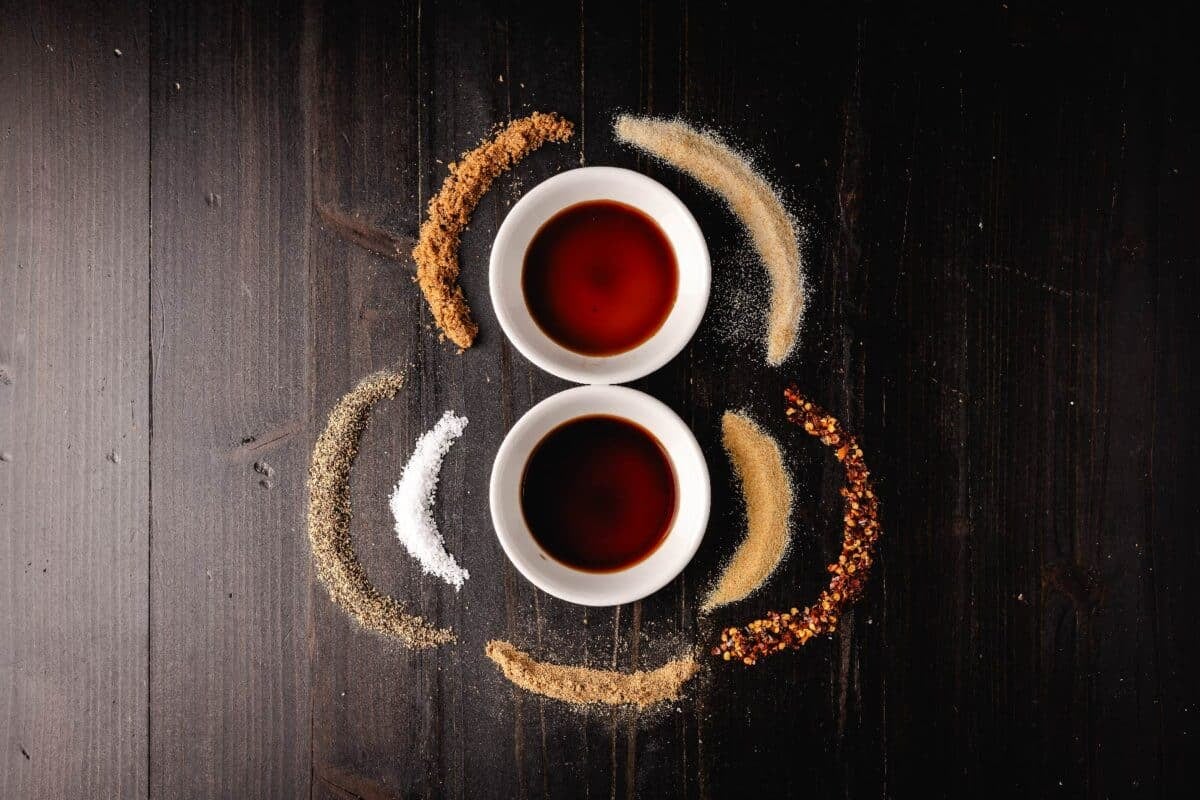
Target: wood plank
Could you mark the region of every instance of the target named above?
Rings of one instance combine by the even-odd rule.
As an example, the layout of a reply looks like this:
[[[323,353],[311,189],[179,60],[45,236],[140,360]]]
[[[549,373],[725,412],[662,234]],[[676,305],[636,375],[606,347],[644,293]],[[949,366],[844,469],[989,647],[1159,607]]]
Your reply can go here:
[[[461,356],[437,339],[423,301],[410,280],[412,266],[391,264],[340,241],[336,231],[324,231],[315,239],[314,261],[322,265],[317,311],[319,405],[326,409],[359,375],[394,362],[412,364],[408,389],[377,413],[356,467],[354,533],[361,557],[379,586],[456,631],[459,641],[434,653],[410,654],[358,630],[315,589],[314,767],[323,791],[389,795],[517,796],[553,780],[555,743],[539,731],[539,704],[514,692],[482,654],[487,639],[512,632],[515,619],[535,616],[533,594],[507,563],[492,534],[485,494],[492,454],[514,418],[532,403],[534,383],[549,381],[518,360],[500,332],[486,292],[486,263],[492,232],[519,189],[578,159],[577,149],[551,146],[497,184],[478,210],[462,246],[463,284],[482,331],[476,346]],[[429,4],[393,7],[386,15],[368,4],[348,9],[328,7],[314,20],[317,75],[312,102],[319,200],[406,236],[415,233],[429,196],[441,185],[446,163],[476,143],[495,123],[533,108],[575,110],[579,98],[572,88],[564,99],[556,71],[538,69],[516,75],[508,69],[514,46],[524,54],[539,51],[548,64],[575,57],[579,18],[573,9],[496,18],[474,5],[452,11]],[[471,420],[463,440],[446,459],[439,488],[438,520],[449,547],[474,576],[459,594],[427,576],[405,555],[393,537],[386,498],[416,437],[450,407]],[[555,31],[570,35],[564,47]]]
[[[778,185],[802,224],[811,297],[797,351],[780,370],[763,365],[762,329],[740,317],[763,307],[767,299],[766,280],[741,227],[724,208],[692,184],[682,187],[684,200],[699,211],[715,258],[711,322],[697,351],[694,408],[706,415],[713,438],[714,523],[705,546],[712,560],[708,576],[743,534],[744,518],[736,484],[715,437],[719,417],[726,409],[746,409],[780,440],[796,483],[795,541],[789,558],[755,597],[716,612],[700,634],[711,643],[718,627],[742,623],[768,608],[787,608],[813,599],[828,577],[823,568],[840,546],[840,469],[810,438],[782,422],[782,389],[792,380],[863,436],[868,461],[882,473],[877,429],[869,427],[881,400],[868,392],[877,363],[868,360],[857,313],[876,295],[875,274],[863,260],[862,201],[867,174],[862,67],[863,32],[852,8],[810,9],[802,26],[746,18],[737,7],[688,7],[687,11],[685,114],[690,121],[718,128]],[[872,700],[883,677],[860,666],[878,650],[879,578],[861,607],[848,614],[838,638],[815,642],[794,655],[765,661],[750,669],[724,663],[712,665],[712,680],[698,714],[700,797],[727,797],[758,781],[791,793],[877,795],[882,758],[878,707]],[[890,221],[871,236],[891,236]],[[770,777],[783,767],[787,781]]]
[[[1082,415],[1093,410],[1094,434],[1075,445],[1082,455],[1076,480],[1075,563],[1081,567],[1080,585],[1043,580],[1075,614],[1076,656],[1085,670],[1080,683],[1087,703],[1072,716],[1086,721],[1077,759],[1088,766],[1084,790],[1107,796],[1151,786],[1174,786],[1180,792],[1178,760],[1200,752],[1185,728],[1168,724],[1179,687],[1171,665],[1196,664],[1194,625],[1170,606],[1172,598],[1197,597],[1186,581],[1171,581],[1173,557],[1195,567],[1200,549],[1179,549],[1185,537],[1164,534],[1158,508],[1183,459],[1200,451],[1200,435],[1179,418],[1176,394],[1195,387],[1196,369],[1182,369],[1178,354],[1194,350],[1198,329],[1181,325],[1176,297],[1195,297],[1196,272],[1173,265],[1174,259],[1197,261],[1193,226],[1179,226],[1177,212],[1192,218],[1200,206],[1194,192],[1167,211],[1162,198],[1172,198],[1175,169],[1196,173],[1197,156],[1178,137],[1196,129],[1197,112],[1172,106],[1173,80],[1181,69],[1158,49],[1163,33],[1135,26],[1133,20],[1101,37],[1131,44],[1109,59],[1101,108],[1109,107],[1110,122],[1083,137],[1089,143],[1098,138],[1095,187],[1084,181],[1082,218],[1095,217],[1082,248],[1098,263],[1093,286],[1098,298],[1093,318],[1097,348],[1086,356],[1095,362],[1098,378],[1084,395]],[[1167,519],[1184,513],[1180,499],[1166,501]],[[1193,494],[1191,517],[1200,506]],[[1173,657],[1176,642],[1185,648]]]
[[[153,505],[151,540],[151,794],[160,797],[206,796],[297,797],[310,791],[309,675],[307,641],[310,566],[303,520],[309,444],[309,316],[307,144],[303,125],[300,10],[290,3],[247,5],[168,3],[153,13],[152,155]]]
[[[705,226],[705,212],[717,210],[711,203],[698,208],[688,179],[617,143],[611,130],[618,111],[674,116],[683,110],[686,74],[685,45],[686,29],[683,3],[583,3],[584,103],[583,114],[585,163],[640,169],[681,194]],[[701,679],[689,687],[689,698],[672,709],[640,714],[628,711],[591,713],[587,733],[588,752],[595,764],[586,779],[586,790],[597,796],[632,798],[668,788],[682,796],[695,796],[707,773],[699,764],[699,727],[709,686]],[[587,665],[625,670],[651,669],[695,646],[703,634],[696,623],[696,603],[722,554],[718,546],[722,525],[715,513],[700,554],[679,578],[649,598],[616,609],[607,632],[599,624]],[[719,442],[719,427],[693,378],[707,348],[703,334],[663,368],[631,385],[666,402],[692,427],[718,481],[724,459]],[[569,716],[555,717],[557,726],[571,725]],[[552,616],[548,629],[566,627]],[[558,786],[559,794],[569,791],[568,784]]]
[[[147,706],[148,332],[148,13],[141,2],[123,2],[101,7],[86,3],[4,4],[0,29],[0,295],[0,609],[0,797],[146,797]]]
[[[1142,558],[1148,562],[1138,589],[1149,620],[1137,632],[1139,646],[1152,652],[1153,671],[1139,676],[1139,693],[1146,692],[1140,709],[1150,712],[1138,724],[1158,729],[1158,783],[1169,791],[1185,793],[1193,783],[1191,768],[1200,752],[1200,745],[1193,735],[1198,691],[1195,676],[1200,673],[1200,626],[1195,625],[1195,609],[1200,608],[1200,541],[1191,533],[1200,514],[1200,497],[1194,489],[1193,466],[1200,447],[1200,425],[1196,424],[1193,399],[1200,390],[1200,364],[1194,355],[1200,347],[1200,325],[1194,301],[1200,294],[1200,228],[1192,222],[1200,216],[1200,195],[1194,189],[1200,170],[1200,154],[1194,145],[1200,135],[1200,108],[1189,99],[1192,90],[1184,76],[1193,73],[1197,59],[1195,50],[1182,45],[1155,51],[1159,77],[1146,91],[1157,98],[1150,130],[1154,157],[1147,166],[1153,171],[1155,190],[1140,199],[1150,221],[1146,227],[1148,256],[1154,266],[1150,295],[1154,344],[1151,351],[1154,367],[1140,424],[1144,427],[1149,412],[1145,461],[1143,518],[1139,529]],[[1178,40],[1189,36],[1185,25],[1174,28]],[[1138,776],[1139,787],[1152,785],[1144,776]]]
[[[416,4],[318,3],[309,7],[305,24],[305,103],[313,156],[313,206],[408,240],[399,261],[385,259],[360,247],[341,225],[314,226],[311,238],[314,415],[321,424],[330,407],[364,375],[386,366],[407,365],[423,360],[425,348],[437,348],[408,256],[418,223],[418,10]],[[414,654],[360,628],[329,600],[326,588],[314,582],[311,589],[313,624],[311,643],[314,796],[323,797],[399,797],[414,794],[436,795],[443,761],[438,663],[446,651]],[[353,534],[360,561],[378,588],[409,603],[412,609],[444,625],[437,585],[421,577],[394,537],[386,497],[416,436],[436,419],[426,393],[429,381],[410,369],[410,380],[398,397],[379,406],[364,437],[352,478]],[[440,491],[447,492],[460,453],[450,453]]]

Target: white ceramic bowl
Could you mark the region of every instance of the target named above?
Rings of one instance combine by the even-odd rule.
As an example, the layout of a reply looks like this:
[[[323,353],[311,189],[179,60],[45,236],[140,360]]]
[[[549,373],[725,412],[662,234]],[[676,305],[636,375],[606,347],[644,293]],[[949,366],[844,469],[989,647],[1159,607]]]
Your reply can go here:
[[[695,555],[706,529],[711,502],[709,476],[705,460],[691,429],[668,407],[651,396],[629,388],[614,386],[582,386],[560,391],[531,408],[508,432],[495,458],[490,483],[490,504],[494,527],[501,546],[512,563],[529,581],[548,593],[569,602],[592,606],[609,606],[638,600],[656,592],[676,577]],[[601,573],[576,570],[561,563],[544,551],[531,534],[521,508],[520,492],[525,465],[535,447],[547,433],[570,419],[591,415],[617,416],[634,422],[653,434],[667,453],[677,481],[677,509],[670,528],[657,550],[625,570]]]
[[[499,228],[491,250],[489,279],[492,302],[503,331],[526,358],[547,372],[578,383],[593,384],[623,383],[640,378],[661,367],[682,350],[698,328],[710,296],[711,268],[708,250],[701,229],[686,206],[668,188],[638,172],[612,167],[584,167],[561,173],[537,185],[515,204]],[[526,250],[539,228],[559,211],[576,204],[596,200],[612,200],[637,208],[657,223],[673,248],[679,270],[678,292],[673,308],[659,330],[636,348],[611,356],[588,356],[571,351],[551,339],[532,318],[522,290],[522,275]]]

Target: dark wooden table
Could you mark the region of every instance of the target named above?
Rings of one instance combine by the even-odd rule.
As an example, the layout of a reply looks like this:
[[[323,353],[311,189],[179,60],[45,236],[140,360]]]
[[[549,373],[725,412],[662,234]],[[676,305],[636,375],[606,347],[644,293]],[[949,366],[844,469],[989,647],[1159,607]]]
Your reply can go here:
[[[3,3],[0,55],[0,797],[741,797],[762,797],[1179,796],[1200,754],[1200,566],[1196,347],[1200,346],[1200,114],[1195,43],[1186,20],[1093,8],[1065,13],[1026,3],[961,4],[949,14],[832,4],[780,18],[748,3],[262,3]],[[688,419],[707,452],[717,497],[705,548],[683,577],[644,603],[589,611],[537,593],[506,562],[491,532],[485,490],[491,459],[506,429],[529,405],[566,385],[533,368],[502,337],[486,294],[490,238],[512,202],[540,179],[580,163],[639,167],[676,189],[706,227],[717,273],[713,304],[698,339],[666,368],[639,383]],[[820,448],[781,424],[781,388],[792,378],[862,434],[882,494],[887,536],[871,589],[837,636],[747,670],[715,662],[678,706],[651,714],[576,710],[513,689],[482,655],[484,641],[503,635],[541,654],[623,669],[656,665],[668,641],[710,642],[715,626],[814,596],[838,540],[837,467]],[[782,371],[766,369],[751,342],[726,335],[763,289],[745,237],[721,205],[689,181],[614,144],[609,126],[618,109],[674,115],[720,128],[769,170],[803,219],[813,298],[800,350]],[[309,450],[331,404],[363,374],[397,362],[411,366],[407,392],[378,409],[354,474],[354,535],[373,580],[460,635],[455,646],[416,655],[355,628],[315,583],[303,521]],[[407,260],[384,259],[359,245],[384,231],[409,242],[449,162],[498,122],[534,109],[558,110],[579,124],[575,141],[540,152],[487,195],[464,242],[464,287],[483,328],[477,347],[460,356],[436,337]],[[726,408],[747,408],[779,434],[798,478],[797,545],[765,592],[697,626],[696,600],[744,524],[717,430]],[[385,498],[415,438],[449,407],[470,417],[467,435],[446,461],[437,516],[448,544],[473,574],[460,594],[421,574],[393,538]]]

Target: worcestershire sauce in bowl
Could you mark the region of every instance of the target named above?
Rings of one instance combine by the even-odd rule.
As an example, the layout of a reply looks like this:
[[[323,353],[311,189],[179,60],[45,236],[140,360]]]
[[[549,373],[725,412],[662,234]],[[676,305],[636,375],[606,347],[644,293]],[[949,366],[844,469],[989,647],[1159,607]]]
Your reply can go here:
[[[526,249],[522,274],[522,288],[531,317],[547,336],[567,349],[587,356],[611,356],[631,350],[651,338],[662,326],[672,310],[678,293],[679,273],[674,251],[664,232],[649,216],[630,206],[610,200],[580,202],[561,211],[542,225]]]
[[[529,530],[542,549],[566,566],[589,572],[613,572],[633,566],[654,552],[665,538],[675,516],[677,488],[674,470],[661,444],[653,435],[635,423],[617,417],[596,415],[573,418],[550,431],[536,446],[526,463],[521,483],[521,509]]]

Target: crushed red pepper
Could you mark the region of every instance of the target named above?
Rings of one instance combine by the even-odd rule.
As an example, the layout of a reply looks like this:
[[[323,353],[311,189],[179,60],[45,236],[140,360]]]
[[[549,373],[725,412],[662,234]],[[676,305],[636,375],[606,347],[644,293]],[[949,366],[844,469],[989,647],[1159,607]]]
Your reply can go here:
[[[711,651],[725,660],[740,659],[745,665],[753,665],[760,657],[802,646],[815,636],[833,633],[846,609],[862,595],[874,557],[874,548],[881,531],[878,516],[878,500],[857,439],[843,430],[837,419],[805,398],[794,385],[785,390],[787,419],[834,450],[835,457],[844,465],[847,483],[839,490],[844,500],[844,523],[842,548],[837,561],[826,567],[833,577],[813,605],[800,610],[794,607],[784,613],[769,611],[765,618],[755,620],[741,628],[731,627],[722,631],[720,644]]]

